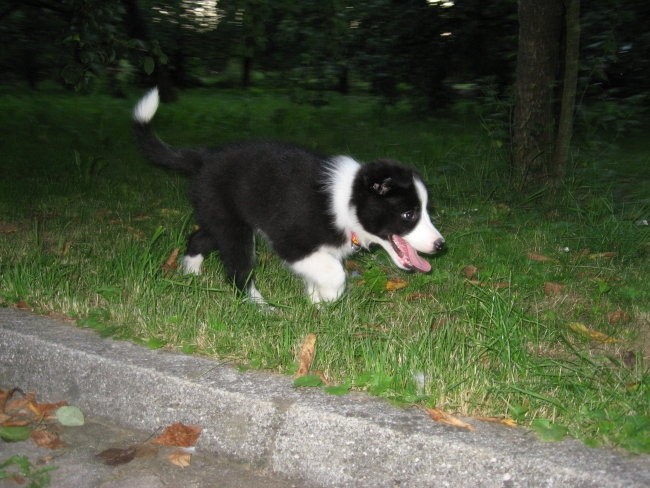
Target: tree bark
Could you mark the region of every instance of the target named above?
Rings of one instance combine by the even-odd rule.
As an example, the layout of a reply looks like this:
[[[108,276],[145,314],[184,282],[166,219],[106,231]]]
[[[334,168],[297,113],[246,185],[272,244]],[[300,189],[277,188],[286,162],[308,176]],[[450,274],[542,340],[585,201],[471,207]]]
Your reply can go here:
[[[555,127],[554,104],[562,28],[563,0],[519,0],[518,6],[519,28],[519,40],[517,56],[516,78],[514,87],[515,103],[513,116],[512,151],[515,186],[522,187],[535,182],[545,182],[548,177],[555,139]]]
[[[580,0],[565,0],[566,10],[565,19],[566,31],[564,73],[564,79],[558,129],[551,169],[554,182],[558,183],[563,179],[566,169],[573,131],[575,104],[579,66],[580,17]]]

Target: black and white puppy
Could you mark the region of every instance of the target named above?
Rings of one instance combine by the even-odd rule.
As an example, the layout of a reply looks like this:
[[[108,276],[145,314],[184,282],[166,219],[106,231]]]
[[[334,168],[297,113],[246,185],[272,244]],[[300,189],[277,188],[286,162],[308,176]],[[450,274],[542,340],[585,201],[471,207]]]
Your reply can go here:
[[[182,267],[185,272],[198,274],[205,255],[217,250],[229,277],[255,303],[266,303],[253,282],[254,250],[254,234],[259,232],[269,241],[274,250],[305,283],[308,294],[313,303],[337,300],[344,292],[346,278],[342,260],[357,248],[378,244],[384,248],[398,268],[429,272],[432,266],[417,253],[436,253],[444,247],[445,240],[433,225],[427,212],[427,191],[421,177],[414,171],[392,160],[380,160],[361,165],[349,156],[322,157],[295,146],[276,142],[261,141],[230,144],[214,149],[171,148],[155,135],[150,124],[159,104],[158,90],[154,88],[138,102],[133,113],[138,144],[145,156],[155,164],[183,172],[191,177],[190,194],[199,228],[190,236]]]

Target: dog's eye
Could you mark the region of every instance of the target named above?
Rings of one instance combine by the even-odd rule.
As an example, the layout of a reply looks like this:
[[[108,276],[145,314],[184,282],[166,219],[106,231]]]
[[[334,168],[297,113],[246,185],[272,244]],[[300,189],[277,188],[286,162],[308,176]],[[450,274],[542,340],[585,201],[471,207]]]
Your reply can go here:
[[[417,211],[413,210],[408,210],[410,211],[403,212],[401,215],[402,220],[406,222],[412,222],[416,220],[417,218]]]

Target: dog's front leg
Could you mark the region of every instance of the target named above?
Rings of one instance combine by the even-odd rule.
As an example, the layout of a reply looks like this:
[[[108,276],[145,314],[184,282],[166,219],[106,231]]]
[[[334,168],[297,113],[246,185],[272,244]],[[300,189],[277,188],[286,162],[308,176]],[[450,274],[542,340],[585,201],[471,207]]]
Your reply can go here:
[[[332,302],[340,298],[345,288],[345,272],[340,260],[325,251],[317,251],[297,262],[292,263],[291,267],[295,273],[302,277],[306,285],[306,289],[309,296],[313,303],[328,302]]]

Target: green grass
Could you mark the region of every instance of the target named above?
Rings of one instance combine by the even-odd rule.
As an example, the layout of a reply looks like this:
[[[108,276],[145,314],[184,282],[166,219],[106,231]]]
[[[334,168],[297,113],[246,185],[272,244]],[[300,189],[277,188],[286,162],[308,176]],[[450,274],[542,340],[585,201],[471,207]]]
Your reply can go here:
[[[447,239],[449,251],[432,259],[431,274],[405,275],[396,270],[382,252],[359,253],[351,259],[347,293],[337,303],[317,309],[308,303],[300,281],[288,272],[263,242],[258,243],[257,285],[278,310],[270,314],[242,301],[225,279],[217,256],[208,257],[200,277],[188,277],[161,267],[174,248],[182,248],[194,224],[182,177],[151,167],[135,153],[129,119],[138,92],[129,101],[58,93],[22,93],[5,88],[0,96],[2,175],[0,182],[0,303],[69,317],[106,335],[231,361],[243,368],[262,368],[290,374],[296,371],[299,348],[307,333],[317,333],[316,356],[312,369],[338,388],[329,388],[336,395],[355,388],[405,404],[420,404],[472,416],[504,416],[535,429],[542,438],[555,439],[567,433],[593,445],[619,446],[634,452],[650,452],[650,289],[647,285],[650,228],[637,222],[648,218],[650,205],[646,179],[650,148],[582,149],[565,188],[554,194],[513,195],[508,191],[506,154],[502,142],[482,130],[478,117],[415,119],[403,106],[389,107],[370,97],[329,97],[329,105],[320,108],[294,104],[282,93],[198,90],[184,93],[179,103],[161,106],[155,125],[162,137],[172,144],[215,144],[247,137],[272,137],[301,143],[327,153],[347,153],[364,160],[388,155],[418,166],[430,185],[434,220]],[[576,322],[617,341],[603,342],[578,331]],[[385,281],[398,277],[407,281],[406,288],[386,292]],[[546,281],[565,286],[558,295],[544,293]],[[546,256],[548,261],[531,260],[530,253]],[[468,280],[466,266],[478,268]]]

